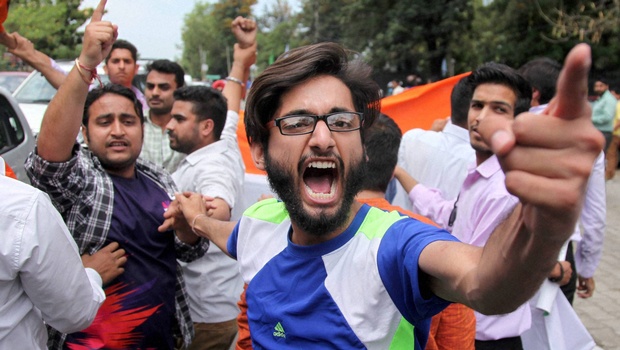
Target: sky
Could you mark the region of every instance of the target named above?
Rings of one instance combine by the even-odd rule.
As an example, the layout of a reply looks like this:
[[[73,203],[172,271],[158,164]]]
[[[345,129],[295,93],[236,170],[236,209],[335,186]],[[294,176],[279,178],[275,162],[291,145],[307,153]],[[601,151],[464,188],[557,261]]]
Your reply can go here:
[[[181,58],[181,30],[183,26],[185,15],[189,13],[194,7],[196,0],[108,0],[106,7],[107,12],[102,19],[110,21],[119,26],[119,38],[127,40],[134,44],[137,48],[141,58],[166,59],[175,60]],[[257,14],[274,0],[259,0],[253,9],[254,13]],[[82,7],[90,7],[95,8],[100,0],[82,0]],[[297,0],[289,0],[290,4],[297,3]]]

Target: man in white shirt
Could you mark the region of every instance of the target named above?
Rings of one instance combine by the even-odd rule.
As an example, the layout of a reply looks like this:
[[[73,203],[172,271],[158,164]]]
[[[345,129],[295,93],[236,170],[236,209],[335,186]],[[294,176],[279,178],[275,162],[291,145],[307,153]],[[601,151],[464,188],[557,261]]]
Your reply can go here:
[[[208,215],[221,220],[230,220],[232,209],[238,201],[242,191],[245,169],[237,141],[237,127],[241,100],[249,73],[249,68],[256,60],[256,23],[238,16],[231,25],[238,42],[234,48],[234,61],[222,94],[215,89],[204,86],[191,86],[180,88],[174,92],[174,102],[171,113],[173,117],[167,125],[171,149],[187,155],[172,176],[180,190],[195,192],[212,198],[211,204],[213,208]],[[237,333],[236,317],[239,313],[237,302],[242,291],[243,285],[237,262],[224,254],[216,245],[211,245],[204,257],[190,263],[182,264],[189,300],[190,311],[194,324],[196,335],[190,349],[229,349]]]
[[[47,332],[44,322],[64,332],[74,332],[88,327],[94,319],[101,304],[106,298],[101,286],[102,278],[95,270],[83,267],[76,245],[63,220],[44,193],[16,180],[4,176],[4,162],[0,157],[0,168],[2,172],[0,176],[0,231],[3,238],[0,242],[0,331],[0,349],[47,349]],[[117,259],[123,259],[124,251],[120,250],[113,253]]]

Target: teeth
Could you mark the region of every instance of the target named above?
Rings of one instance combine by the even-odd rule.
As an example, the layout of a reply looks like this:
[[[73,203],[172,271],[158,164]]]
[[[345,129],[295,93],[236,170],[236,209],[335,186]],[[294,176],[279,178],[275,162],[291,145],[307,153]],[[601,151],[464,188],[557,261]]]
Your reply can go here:
[[[305,185],[306,190],[310,197],[317,199],[330,199],[334,197],[335,193],[335,183],[332,183],[329,193],[315,193],[309,186]]]
[[[325,161],[322,162],[318,161],[314,161],[316,162],[311,162],[308,167],[324,169],[329,168],[335,168],[336,166],[337,165],[333,162]]]

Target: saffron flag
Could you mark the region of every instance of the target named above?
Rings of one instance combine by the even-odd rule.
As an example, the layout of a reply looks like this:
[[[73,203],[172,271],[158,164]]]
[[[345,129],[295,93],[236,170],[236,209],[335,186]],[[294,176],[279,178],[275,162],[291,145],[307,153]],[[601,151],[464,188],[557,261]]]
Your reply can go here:
[[[0,0],[0,32],[5,32],[3,25],[8,16],[8,10],[10,2],[10,0]]]
[[[434,120],[448,117],[450,114],[450,96],[453,86],[462,78],[469,74],[468,72],[429,84],[414,87],[406,90],[400,94],[383,98],[381,102],[381,112],[391,117],[399,126],[403,133],[411,129],[416,128],[429,129]],[[239,145],[246,169],[246,173],[253,174],[266,174],[254,166],[251,156],[249,144],[247,140],[244,123],[239,123],[237,134]],[[241,119],[243,119],[243,112],[241,112]]]
[[[413,128],[430,129],[434,120],[444,118],[450,116],[450,95],[454,85],[462,78],[470,73],[463,73],[463,74],[444,79],[436,82],[411,88],[397,95],[389,96],[382,99],[382,104],[381,111],[392,118],[399,126],[403,133]]]

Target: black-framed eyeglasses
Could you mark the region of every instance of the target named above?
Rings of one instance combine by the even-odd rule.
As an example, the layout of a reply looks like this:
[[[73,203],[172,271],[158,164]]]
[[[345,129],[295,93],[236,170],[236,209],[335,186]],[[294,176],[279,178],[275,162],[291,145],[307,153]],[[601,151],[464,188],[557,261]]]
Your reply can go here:
[[[278,127],[282,135],[299,135],[308,134],[314,132],[317,123],[320,119],[325,122],[331,132],[346,132],[358,130],[361,128],[364,113],[343,111],[344,112],[336,112],[323,115],[290,115],[275,119],[267,123],[267,127]]]

